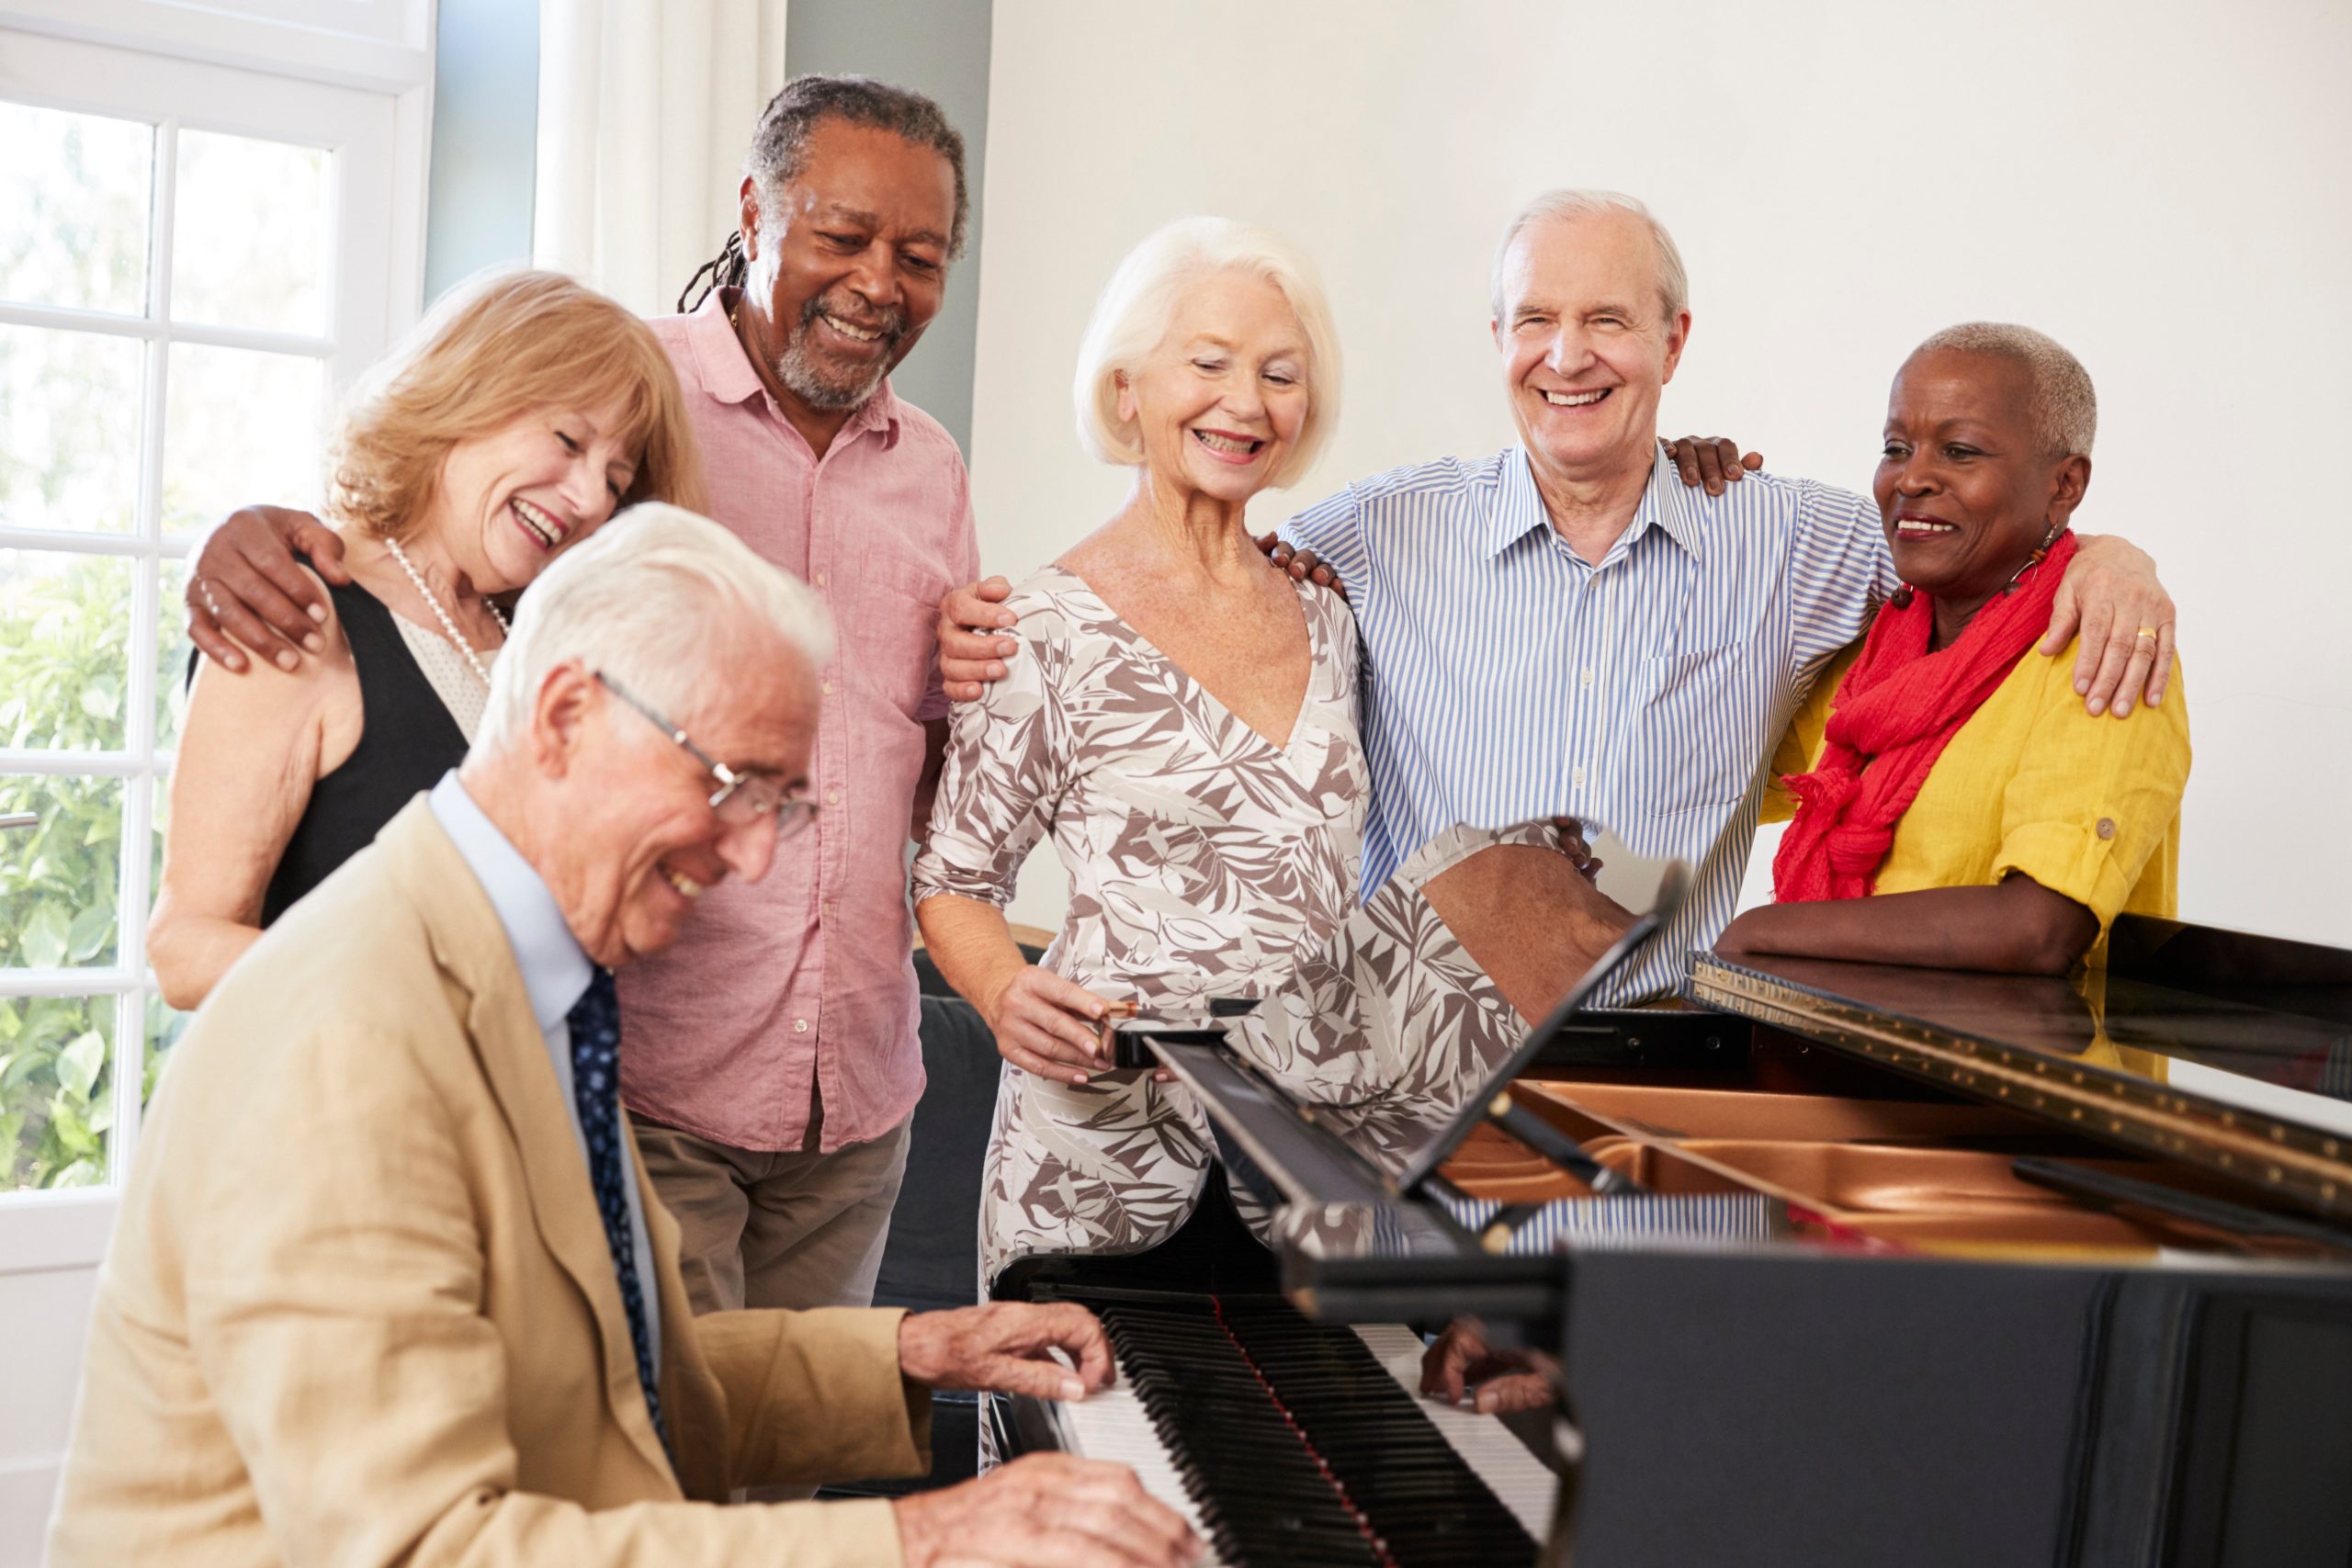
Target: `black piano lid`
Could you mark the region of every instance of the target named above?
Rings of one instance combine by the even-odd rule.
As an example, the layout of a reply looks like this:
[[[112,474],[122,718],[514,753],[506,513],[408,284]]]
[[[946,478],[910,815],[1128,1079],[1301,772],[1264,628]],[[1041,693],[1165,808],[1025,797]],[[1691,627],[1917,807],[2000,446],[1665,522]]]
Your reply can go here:
[[[1710,953],[1694,954],[1690,992],[1695,999],[1900,1068],[1976,1098],[2036,1112],[2095,1137],[2185,1160],[2335,1219],[2352,1216],[2352,953],[2130,917],[2117,922],[2109,967],[2056,979],[1774,957],[1737,964]]]

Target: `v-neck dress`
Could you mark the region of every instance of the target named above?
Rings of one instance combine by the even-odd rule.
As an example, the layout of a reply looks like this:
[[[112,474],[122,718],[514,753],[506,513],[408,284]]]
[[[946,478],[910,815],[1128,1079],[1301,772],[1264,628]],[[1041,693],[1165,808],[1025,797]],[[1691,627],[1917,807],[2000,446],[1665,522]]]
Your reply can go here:
[[[914,898],[949,894],[1005,906],[1023,859],[1049,832],[1071,882],[1067,918],[1043,964],[1102,997],[1158,1005],[1216,997],[1272,997],[1298,987],[1310,969],[1322,969],[1355,908],[1359,848],[1369,779],[1356,728],[1358,641],[1351,613],[1335,594],[1296,584],[1313,660],[1305,698],[1285,745],[1261,737],[1123,620],[1079,577],[1055,566],[1024,581],[1008,600],[1022,649],[979,702],[957,706],[927,846],[913,865]],[[1005,1065],[982,1189],[981,1250],[985,1276],[1032,1252],[1143,1251],[1180,1227],[1201,1191],[1212,1146],[1206,1117],[1188,1091],[1139,1072],[1097,1074],[1083,1087],[1042,1078]],[[1306,1088],[1319,1067],[1283,1030],[1252,1024],[1239,1043],[1264,1067]]]

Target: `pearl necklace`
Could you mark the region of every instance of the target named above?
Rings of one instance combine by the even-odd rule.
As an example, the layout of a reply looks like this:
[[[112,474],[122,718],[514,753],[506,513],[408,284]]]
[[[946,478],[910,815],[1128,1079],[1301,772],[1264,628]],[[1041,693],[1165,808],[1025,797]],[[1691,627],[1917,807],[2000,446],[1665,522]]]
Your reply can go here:
[[[401,566],[435,616],[449,641],[458,649],[487,690],[492,682],[486,667],[470,643],[458,629],[452,617],[428,586],[425,580],[396,541],[387,538],[384,543],[394,559]],[[511,630],[505,618],[492,603],[484,597],[482,603],[499,626],[503,637]]]

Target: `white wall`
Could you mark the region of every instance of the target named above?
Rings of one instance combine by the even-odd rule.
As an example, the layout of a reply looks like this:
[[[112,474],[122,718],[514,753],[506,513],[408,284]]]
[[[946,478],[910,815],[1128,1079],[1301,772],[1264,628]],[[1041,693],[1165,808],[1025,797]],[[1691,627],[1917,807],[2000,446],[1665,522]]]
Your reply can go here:
[[[1442,454],[1490,451],[1511,438],[1485,320],[1486,265],[1496,230],[1522,198],[1551,185],[1610,186],[1643,195],[1676,232],[1692,274],[1695,337],[1662,414],[1668,430],[1734,434],[1783,470],[1866,487],[1891,373],[1917,339],[1962,318],[2020,320],[2054,333],[2090,367],[2104,410],[2086,529],[2125,533],[2155,553],[2180,607],[2198,759],[2186,807],[2182,911],[2190,919],[2352,945],[2352,836],[2339,813],[2352,765],[2352,546],[2338,455],[2352,416],[2352,11],[2337,0],[1952,5],[1863,0],[1750,0],[1681,7],[1361,0],[1198,0],[1181,6],[1023,0],[996,7],[972,464],[987,567],[1020,575],[1106,516],[1125,477],[1088,464],[1072,436],[1067,380],[1092,296],[1127,246],[1165,219],[1207,210],[1274,225],[1311,249],[1326,271],[1350,357],[1345,419],[1332,452],[1289,502],[1302,504],[1351,477]],[[1016,916],[1057,920],[1059,881],[1039,856]],[[1261,502],[1260,527],[1284,514],[1280,495]]]

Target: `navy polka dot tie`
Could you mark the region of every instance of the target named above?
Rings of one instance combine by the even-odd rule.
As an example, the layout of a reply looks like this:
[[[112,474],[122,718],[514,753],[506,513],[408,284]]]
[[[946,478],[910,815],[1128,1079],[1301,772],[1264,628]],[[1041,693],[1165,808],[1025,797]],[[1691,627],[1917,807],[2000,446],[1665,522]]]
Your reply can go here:
[[[585,993],[568,1014],[576,1108],[586,1147],[590,1175],[629,1325],[638,1372],[652,1422],[666,1449],[668,1445],[644,1302],[643,1283],[638,1276],[626,1188],[631,1164],[626,1156],[618,1111],[619,1010],[613,974],[599,965]]]

